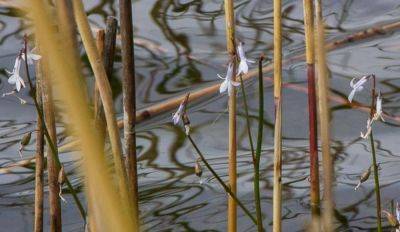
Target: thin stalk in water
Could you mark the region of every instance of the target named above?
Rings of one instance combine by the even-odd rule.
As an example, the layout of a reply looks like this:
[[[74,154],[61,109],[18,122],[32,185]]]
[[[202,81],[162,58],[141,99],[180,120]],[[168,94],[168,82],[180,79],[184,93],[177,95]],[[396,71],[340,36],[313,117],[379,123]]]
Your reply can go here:
[[[323,179],[323,192],[324,196],[322,217],[324,230],[328,232],[333,231],[333,220],[334,216],[333,205],[333,192],[332,187],[334,172],[333,164],[330,149],[330,112],[328,96],[329,96],[329,82],[326,70],[326,62],[324,29],[321,0],[315,0],[315,20],[316,30],[315,43],[317,68],[318,101],[320,124],[320,130],[322,153]]]
[[[242,75],[239,76],[241,84],[241,89],[243,97],[246,119],[246,124],[249,141],[253,163],[254,173],[253,184],[255,204],[257,220],[257,227],[258,231],[264,231],[263,227],[261,207],[260,191],[259,184],[259,168],[261,149],[262,142],[263,118],[263,96],[262,73],[262,63],[263,57],[261,57],[259,63],[259,81],[261,80],[259,87],[261,88],[260,92],[259,123],[258,127],[257,148],[257,152],[255,152],[251,133],[250,120],[248,111],[247,98],[246,94],[243,80]]]
[[[236,194],[237,186],[237,152],[236,129],[236,90],[235,87],[229,97],[228,103],[229,119],[229,128],[228,145],[229,167],[229,186],[232,192]],[[232,81],[235,81],[236,77],[236,63],[234,58],[236,53],[235,38],[235,26],[234,9],[234,5],[233,0],[224,0],[225,19],[226,31],[226,38],[227,50],[233,63]],[[235,232],[237,229],[237,210],[236,201],[231,197],[229,197],[228,202],[228,231]]]
[[[314,25],[313,14],[314,16],[313,7],[313,0],[303,0],[304,16],[304,26],[305,34],[306,54],[307,72],[308,88],[308,101],[309,123],[309,143],[310,165],[310,193],[312,214],[313,220],[319,218],[320,211],[319,206],[320,202],[319,189],[319,174],[318,151],[317,115],[316,99],[315,78],[315,72],[314,41]]]
[[[264,231],[263,227],[261,207],[260,189],[259,184],[260,186],[260,172],[259,167],[262,147],[263,129],[264,107],[263,80],[262,63],[264,58],[265,57],[261,56],[258,63],[259,73],[259,77],[258,75],[259,81],[259,108],[258,123],[258,127],[257,144],[255,158],[255,165],[254,188],[255,196],[256,212],[258,224],[258,231]]]
[[[235,202],[235,203],[239,205],[239,206],[252,221],[255,225],[257,225],[257,221],[247,208],[244,205],[237,197],[236,195],[224,182],[210,165],[194,141],[190,135],[187,135],[188,138],[191,143],[200,157],[202,161],[205,165],[207,168],[221,185],[224,189]]]
[[[34,228],[35,232],[43,232],[43,209],[44,187],[44,181],[43,177],[44,169],[44,134],[42,122],[40,119],[40,116],[37,116],[36,139],[35,169],[35,205]],[[38,107],[43,107],[42,102],[42,65],[40,59],[36,65],[36,98],[38,102]]]
[[[127,158],[127,169],[128,187],[130,188],[132,205],[134,217],[133,220],[134,226],[139,230],[139,205],[138,200],[139,196],[138,191],[137,161],[136,146],[136,134],[135,130],[136,116],[136,94],[134,53],[133,44],[132,6],[131,0],[119,0],[121,36],[121,51],[123,75],[123,97],[124,119],[124,146]]]
[[[281,232],[281,220],[282,198],[282,28],[281,5],[281,0],[274,0],[273,6],[274,8],[274,92],[275,114],[274,143],[274,163],[273,186],[273,232]]]
[[[369,136],[371,149],[372,159],[373,164],[374,182],[375,186],[374,187],[376,198],[376,206],[377,226],[377,230],[378,232],[382,232],[381,213],[382,212],[381,207],[380,186],[379,179],[378,166],[376,158],[376,153],[372,128],[372,124],[371,127],[371,131]],[[372,75],[372,79],[371,98],[370,119],[371,120],[373,120],[374,115],[374,111],[376,103],[376,79],[375,75]]]

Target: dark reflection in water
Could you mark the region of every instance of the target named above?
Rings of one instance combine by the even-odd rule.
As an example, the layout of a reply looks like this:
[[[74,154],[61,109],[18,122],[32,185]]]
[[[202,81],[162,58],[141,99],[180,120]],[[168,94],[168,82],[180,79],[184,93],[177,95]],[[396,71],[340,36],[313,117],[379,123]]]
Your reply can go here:
[[[222,1],[140,0],[133,3],[136,44],[135,50],[137,70],[138,107],[142,108],[201,87],[217,81],[216,73],[224,73],[227,60],[225,49],[225,31]],[[224,231],[226,224],[226,195],[209,172],[205,171],[201,180],[194,175],[195,151],[185,139],[183,128],[170,124],[170,111],[140,125],[138,134],[140,202],[141,217],[146,231]],[[365,126],[367,114],[332,101],[332,131],[333,135],[332,152],[335,162],[336,225],[339,231],[375,230],[375,199],[372,180],[367,181],[356,193],[353,189],[359,176],[370,164],[370,149],[368,143],[357,136]],[[285,88],[284,93],[284,110],[283,231],[303,231],[310,217],[308,172],[307,113],[307,102],[305,93],[296,88]],[[400,34],[396,32],[333,51],[329,54],[329,69],[331,76],[331,91],[346,100],[350,78],[368,73],[375,73],[384,99],[384,110],[391,115],[399,115],[399,82]],[[227,181],[227,107],[226,96],[214,96],[190,106],[191,120],[193,124],[193,136],[213,166],[222,177]],[[327,39],[332,40],[378,23],[400,20],[400,3],[396,0],[377,1],[332,0],[324,2],[327,28]],[[33,215],[34,164],[23,168],[15,168],[12,173],[0,174],[0,225],[13,231],[31,231]],[[249,57],[256,58],[262,51],[272,58],[272,1],[250,0],[235,1],[237,32],[237,38],[244,42]],[[20,159],[17,153],[19,140],[25,132],[34,128],[35,120],[34,108],[29,104],[21,106],[15,98],[0,98],[0,165],[4,167]],[[397,145],[398,123],[389,120],[376,124],[375,133],[381,177],[383,208],[389,208],[392,200],[398,200],[400,150]],[[0,50],[1,92],[9,91],[4,70],[11,68],[23,34],[30,32],[29,23],[16,17],[16,10],[0,6]],[[265,89],[266,111],[264,117],[265,134],[261,164],[262,205],[265,224],[270,226],[272,216],[273,120],[272,83],[266,78]],[[239,97],[238,106],[238,147],[239,197],[254,212],[252,188],[252,167],[248,141],[246,136],[243,103]],[[304,52],[301,1],[288,1],[283,3],[284,29],[284,56],[289,57]],[[106,16],[118,14],[116,1],[85,1],[92,27],[104,27]],[[69,204],[63,204],[63,225],[66,231],[82,231],[82,222],[70,196],[66,194]],[[290,63],[283,68],[285,81],[304,88],[306,83],[304,62]],[[82,178],[77,171],[81,162],[78,156],[66,152],[60,156],[75,186],[83,191]],[[121,112],[120,54],[118,50],[112,83],[117,111]],[[257,83],[250,81],[246,85],[250,109],[251,123],[255,126],[257,122]],[[255,231],[254,227],[245,215],[239,209],[239,231]],[[65,137],[63,125],[59,124],[58,131],[61,145],[71,139]],[[368,102],[368,93],[364,92],[357,96],[356,101]],[[29,145],[24,156],[31,157],[34,153],[34,146]],[[90,74],[87,58],[82,56],[86,68],[84,73]],[[28,99],[28,92],[24,91],[21,96]]]

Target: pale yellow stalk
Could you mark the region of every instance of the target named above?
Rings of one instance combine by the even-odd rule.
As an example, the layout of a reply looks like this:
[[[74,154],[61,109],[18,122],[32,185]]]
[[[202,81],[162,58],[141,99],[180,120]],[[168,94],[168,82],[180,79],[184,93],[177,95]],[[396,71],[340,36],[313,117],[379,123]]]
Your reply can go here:
[[[232,192],[236,195],[237,189],[237,164],[236,157],[237,153],[236,130],[236,90],[233,90],[229,97],[228,103],[229,119],[229,128],[228,145],[229,167],[229,186]],[[233,0],[224,0],[225,17],[227,46],[227,50],[230,56],[231,62],[234,62],[233,79],[235,79],[236,74],[235,67],[235,55],[236,51],[235,42],[235,28],[234,9],[234,5]],[[237,230],[237,206],[236,202],[233,198],[229,196],[228,203],[228,231],[233,232]]]
[[[324,196],[322,218],[323,226],[324,231],[333,231],[332,226],[333,216],[333,198],[332,191],[333,171],[333,167],[330,149],[330,117],[329,119],[330,112],[328,96],[329,96],[329,83],[326,68],[325,40],[324,37],[324,24],[322,14],[321,0],[315,0],[316,30],[315,40],[316,50],[317,77],[318,93],[318,101],[320,124],[320,129],[322,148],[323,176],[323,192]]]
[[[274,91],[275,113],[274,145],[274,156],[273,197],[273,232],[280,232],[281,230],[282,187],[282,33],[281,10],[281,0],[274,0],[274,70]]]

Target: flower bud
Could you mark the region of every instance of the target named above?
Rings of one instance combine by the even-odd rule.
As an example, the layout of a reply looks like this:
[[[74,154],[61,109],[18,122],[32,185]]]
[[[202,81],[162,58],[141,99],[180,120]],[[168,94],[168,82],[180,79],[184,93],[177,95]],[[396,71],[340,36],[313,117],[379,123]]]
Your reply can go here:
[[[356,191],[359,187],[361,184],[367,180],[368,180],[369,177],[371,173],[371,165],[360,177],[360,179],[357,185],[354,190]]]
[[[392,227],[397,228],[399,227],[399,222],[395,216],[389,212],[384,210],[382,212],[386,214],[386,217],[389,223]]]
[[[66,178],[64,170],[64,168],[65,167],[61,166],[58,177],[58,183],[61,187],[65,182]]]
[[[25,134],[22,138],[20,142],[21,145],[24,146],[28,145],[31,139],[31,132],[29,132]]]
[[[201,177],[202,175],[202,171],[203,173],[202,168],[200,162],[200,161],[198,158],[195,163],[195,172],[196,176]]]

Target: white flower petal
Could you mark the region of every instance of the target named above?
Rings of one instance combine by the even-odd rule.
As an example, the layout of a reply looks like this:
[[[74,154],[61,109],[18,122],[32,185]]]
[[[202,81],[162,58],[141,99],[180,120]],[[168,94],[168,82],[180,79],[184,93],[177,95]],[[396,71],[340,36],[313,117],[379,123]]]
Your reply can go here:
[[[220,93],[222,93],[226,91],[228,87],[228,80],[226,80],[222,82],[219,89]]]
[[[240,86],[240,82],[232,81],[231,80],[231,85],[233,85],[235,87]]]
[[[353,89],[350,93],[348,97],[349,102],[351,103],[354,97],[356,90],[357,89]]]
[[[16,88],[17,92],[19,92],[21,88],[21,83],[18,79],[15,84],[16,84]]]
[[[12,85],[16,84],[17,79],[16,76],[17,75],[13,75],[8,78],[8,83]]]
[[[239,74],[247,74],[248,72],[248,66],[246,62],[246,60],[241,60],[239,64],[238,73]]]
[[[357,78],[353,78],[350,82],[350,87],[353,88],[354,88],[354,82],[356,79]]]
[[[29,58],[36,61],[41,59],[41,55],[31,53],[27,55],[29,56]]]
[[[180,115],[177,111],[173,116],[172,120],[173,118],[173,122],[175,125],[178,124],[180,117]]]

